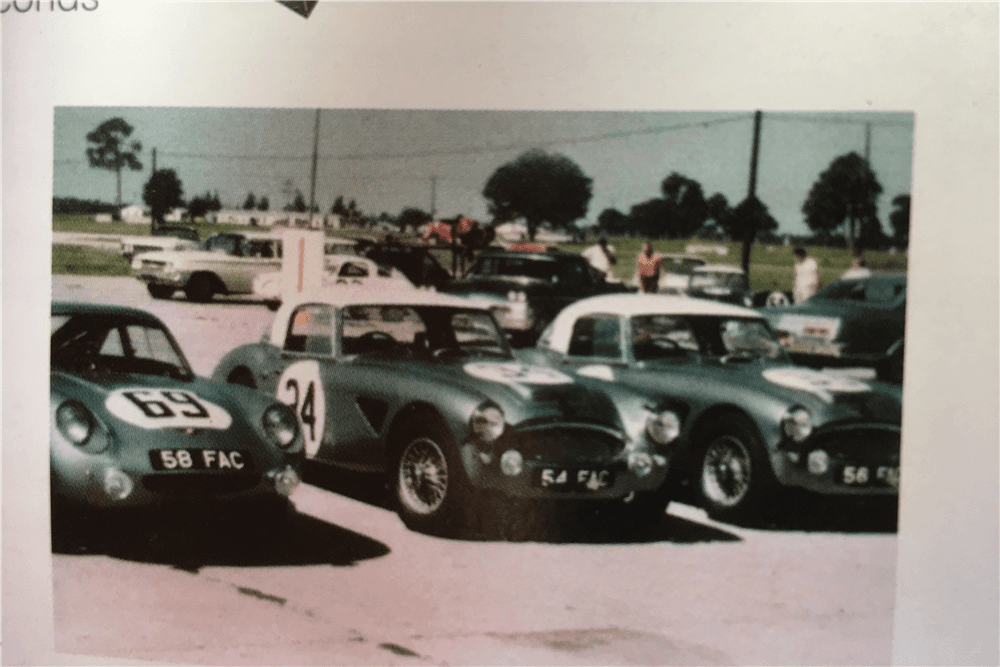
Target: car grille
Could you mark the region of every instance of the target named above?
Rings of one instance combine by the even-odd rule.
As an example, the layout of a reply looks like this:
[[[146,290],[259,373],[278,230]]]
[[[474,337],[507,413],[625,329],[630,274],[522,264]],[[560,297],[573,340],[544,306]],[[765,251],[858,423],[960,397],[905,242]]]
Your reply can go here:
[[[194,494],[218,494],[235,493],[253,488],[260,480],[260,475],[251,473],[219,474],[189,473],[168,473],[156,475],[147,475],[142,478],[142,485],[149,491],[159,493]]]
[[[166,262],[161,261],[149,260],[142,260],[141,266],[143,269],[156,270],[161,270],[166,266]]]
[[[611,459],[623,449],[624,443],[622,439],[604,431],[582,427],[553,427],[516,432],[504,440],[503,449],[514,448],[521,452],[526,460],[550,463],[560,463],[578,461],[598,461]]]
[[[898,431],[882,429],[860,429],[840,430],[818,434],[809,440],[808,446],[809,450],[822,449],[828,452],[832,457],[850,461],[867,461],[873,463],[898,466],[900,459],[900,435]]]

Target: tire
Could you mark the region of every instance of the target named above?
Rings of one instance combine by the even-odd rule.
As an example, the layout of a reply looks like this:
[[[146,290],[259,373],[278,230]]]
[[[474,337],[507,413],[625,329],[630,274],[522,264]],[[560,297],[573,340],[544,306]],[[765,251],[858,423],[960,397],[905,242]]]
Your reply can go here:
[[[764,446],[752,424],[744,416],[729,414],[719,418],[700,435],[698,449],[700,461],[696,470],[699,493],[702,506],[711,517],[720,520],[741,520],[760,517],[777,484]]]
[[[191,277],[184,289],[185,295],[188,300],[197,303],[205,303],[211,300],[215,293],[215,287],[214,282],[210,274],[200,273]]]
[[[453,440],[443,425],[429,428],[423,424],[419,430],[404,429],[406,436],[394,459],[392,486],[397,513],[405,525],[412,530],[435,535],[454,534],[467,527],[467,511],[474,506],[474,496]]]
[[[227,383],[243,386],[252,389],[258,389],[252,373],[244,367],[238,367],[231,372],[227,378]]]
[[[153,284],[147,284],[147,289],[151,297],[155,299],[170,299],[176,291],[174,287],[163,285]]]
[[[264,303],[268,309],[273,312],[278,310],[281,304],[281,300],[268,300]]]
[[[765,302],[765,307],[782,307],[791,305],[791,300],[785,292],[778,291],[774,291],[767,295]]]

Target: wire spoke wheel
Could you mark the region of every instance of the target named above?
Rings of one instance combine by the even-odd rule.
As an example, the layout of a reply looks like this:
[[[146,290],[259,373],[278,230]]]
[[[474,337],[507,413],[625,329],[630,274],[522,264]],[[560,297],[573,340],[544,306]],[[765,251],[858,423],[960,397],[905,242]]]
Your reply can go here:
[[[449,475],[447,459],[440,446],[428,438],[418,438],[407,445],[400,457],[398,471],[398,494],[401,502],[412,512],[419,515],[429,515],[439,511],[446,499],[448,493]]]
[[[702,467],[702,487],[704,495],[711,501],[723,507],[734,507],[740,504],[750,492],[752,477],[752,465],[750,453],[744,443],[732,435],[723,435],[710,443],[705,452]]]

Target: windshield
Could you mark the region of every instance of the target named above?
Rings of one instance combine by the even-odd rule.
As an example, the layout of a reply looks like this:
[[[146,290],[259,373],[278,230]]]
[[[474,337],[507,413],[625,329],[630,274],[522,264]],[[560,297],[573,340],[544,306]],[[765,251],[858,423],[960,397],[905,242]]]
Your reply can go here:
[[[696,272],[691,276],[690,286],[693,288],[716,287],[724,287],[732,289],[742,288],[745,283],[745,279],[743,275],[735,273],[723,272],[714,273]]]
[[[479,258],[469,271],[469,276],[498,276],[527,277],[552,282],[557,280],[557,266],[554,261],[534,259],[529,257],[492,256]]]
[[[105,315],[79,315],[53,317],[50,345],[51,368],[75,372],[94,371],[156,375],[188,380],[193,374],[182,354],[165,329],[153,323]]]
[[[819,291],[812,297],[815,299],[857,301],[875,305],[886,305],[895,301],[906,293],[906,284],[904,280],[869,280],[859,279],[857,280],[838,280]]]
[[[708,316],[641,315],[631,318],[632,345],[633,355],[638,362],[691,356],[697,354],[714,357],[763,358],[776,360],[785,358],[784,350],[763,319]]]
[[[438,306],[374,305],[347,306],[343,312],[342,339],[341,347],[344,354],[375,355],[383,356],[445,359],[457,357],[482,356],[512,358],[505,336],[487,311]]]

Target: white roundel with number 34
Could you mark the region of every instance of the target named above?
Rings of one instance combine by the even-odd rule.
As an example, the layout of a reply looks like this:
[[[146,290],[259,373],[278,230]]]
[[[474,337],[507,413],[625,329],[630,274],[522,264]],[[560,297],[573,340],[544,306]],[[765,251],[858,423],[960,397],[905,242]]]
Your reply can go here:
[[[319,362],[312,360],[302,360],[294,363],[287,367],[281,376],[277,386],[276,399],[292,407],[296,413],[304,439],[306,456],[312,458],[318,452],[323,436],[326,410],[324,393],[320,373]]]

